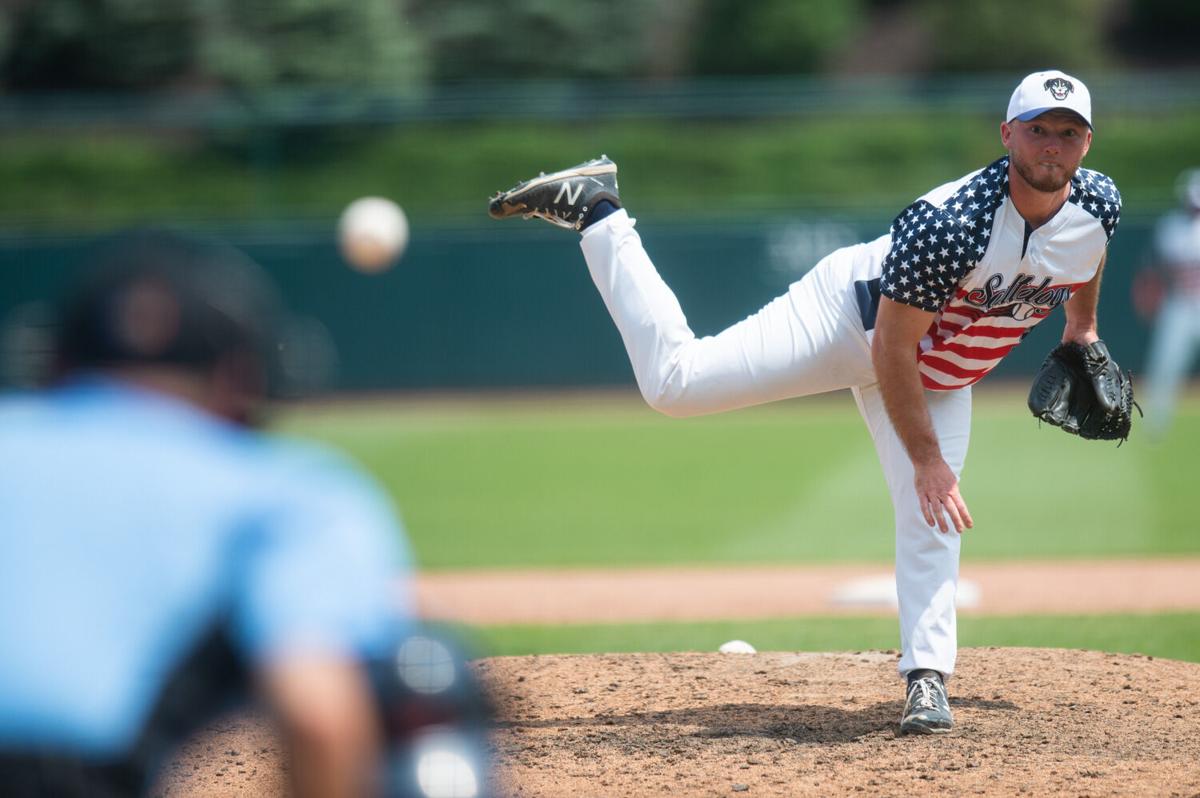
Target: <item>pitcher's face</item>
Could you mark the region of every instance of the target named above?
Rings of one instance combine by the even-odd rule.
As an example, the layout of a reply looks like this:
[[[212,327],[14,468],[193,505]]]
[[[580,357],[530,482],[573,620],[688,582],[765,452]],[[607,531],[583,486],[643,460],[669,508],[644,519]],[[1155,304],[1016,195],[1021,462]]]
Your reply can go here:
[[[1093,132],[1078,115],[1068,111],[1050,111],[1027,122],[1016,120],[1001,124],[1002,141],[1009,153],[1011,162],[1022,179],[1036,190],[1051,193],[1061,190],[1073,177],[1090,147]]]

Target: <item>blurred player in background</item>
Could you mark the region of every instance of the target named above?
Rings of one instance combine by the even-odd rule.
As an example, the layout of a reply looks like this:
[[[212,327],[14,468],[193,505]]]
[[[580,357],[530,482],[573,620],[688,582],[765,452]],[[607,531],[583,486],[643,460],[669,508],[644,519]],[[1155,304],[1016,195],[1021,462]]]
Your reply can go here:
[[[1147,404],[1147,420],[1151,434],[1161,438],[1171,425],[1178,395],[1191,367],[1200,338],[1200,169],[1191,169],[1181,174],[1177,182],[1180,207],[1160,220],[1155,234],[1155,261],[1151,270],[1141,276],[1134,296],[1143,315],[1157,315],[1148,361]]]
[[[173,234],[148,232],[129,235],[107,249],[63,306],[58,349],[59,379],[46,390],[0,398],[0,640],[0,795],[131,795],[149,790],[157,768],[182,738],[255,687],[277,717],[289,745],[294,786],[298,795],[347,796],[375,793],[381,745],[380,721],[365,662],[385,656],[406,629],[407,596],[398,595],[396,577],[408,564],[399,523],[382,495],[360,472],[329,452],[266,438],[252,428],[276,382],[283,308],[257,266],[230,248]]]
[[[1062,340],[1088,347],[1091,356],[1108,358],[1096,328],[1100,280],[1108,245],[1119,220],[1120,197],[1108,176],[1079,167],[1092,142],[1091,96],[1081,80],[1056,70],[1027,75],[1012,94],[999,133],[1007,154],[981,169],[931,190],[897,215],[889,232],[870,242],[834,251],[758,313],[712,337],[696,338],[674,294],[658,274],[617,195],[616,165],[605,158],[530,180],[492,198],[488,210],[495,219],[523,215],[582,231],[581,247],[593,279],[623,339],[646,402],[670,416],[690,416],[850,387],[875,444],[895,511],[896,571],[902,655],[897,667],[908,681],[901,733],[947,733],[954,726],[944,680],[954,671],[957,651],[956,608],[960,534],[974,524],[958,485],[970,438],[971,386],[987,374],[1032,328],[1062,304],[1067,318]],[[819,460],[823,453],[799,449],[796,456]]]

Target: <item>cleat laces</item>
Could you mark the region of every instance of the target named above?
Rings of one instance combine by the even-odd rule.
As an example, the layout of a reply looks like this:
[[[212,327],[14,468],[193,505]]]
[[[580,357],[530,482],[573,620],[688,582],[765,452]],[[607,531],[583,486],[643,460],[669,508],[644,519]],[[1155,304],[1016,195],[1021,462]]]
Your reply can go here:
[[[914,682],[914,692],[920,692],[913,700],[913,708],[933,710],[939,709],[934,696],[934,691],[930,684],[931,679],[923,678]]]

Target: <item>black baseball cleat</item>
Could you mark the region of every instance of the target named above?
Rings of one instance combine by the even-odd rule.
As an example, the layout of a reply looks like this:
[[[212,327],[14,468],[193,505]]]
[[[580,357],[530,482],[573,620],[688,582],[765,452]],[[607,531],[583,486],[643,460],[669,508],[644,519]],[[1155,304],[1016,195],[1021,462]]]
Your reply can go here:
[[[912,680],[908,687],[907,697],[900,725],[900,734],[937,734],[950,732],[953,727],[953,720],[944,683],[938,675],[932,675]]]
[[[589,211],[601,200],[606,200],[620,208],[616,164],[603,155],[601,157],[552,174],[541,174],[491,198],[489,205],[489,216],[499,219],[520,215],[527,219],[536,217],[565,228],[579,230],[584,226]]]

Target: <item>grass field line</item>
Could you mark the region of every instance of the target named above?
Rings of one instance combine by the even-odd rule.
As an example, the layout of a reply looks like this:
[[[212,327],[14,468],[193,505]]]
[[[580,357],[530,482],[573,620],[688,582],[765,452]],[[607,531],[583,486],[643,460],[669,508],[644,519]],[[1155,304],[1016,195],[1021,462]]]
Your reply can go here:
[[[891,568],[877,565],[842,564],[809,566],[685,566],[623,569],[485,570],[440,571],[417,574],[416,595],[421,612],[428,618],[476,625],[606,623],[671,621],[690,622],[724,619],[761,619],[824,615],[895,615],[894,596],[890,589]],[[1157,613],[1200,610],[1200,557],[1111,560],[969,562],[961,565],[960,610],[965,614],[989,616],[1069,614]]]
[[[794,499],[776,514],[731,536],[716,552],[720,560],[729,561],[761,559],[768,562],[773,553],[787,550],[798,535],[818,536],[825,539],[836,534],[858,534],[867,539],[874,531],[864,517],[877,517],[846,513],[845,508],[864,506],[862,486],[882,483],[882,473],[878,462],[872,457],[857,457],[842,451],[827,451],[822,453],[823,468],[812,479],[796,482]],[[881,488],[875,501],[882,502],[884,493]]]

